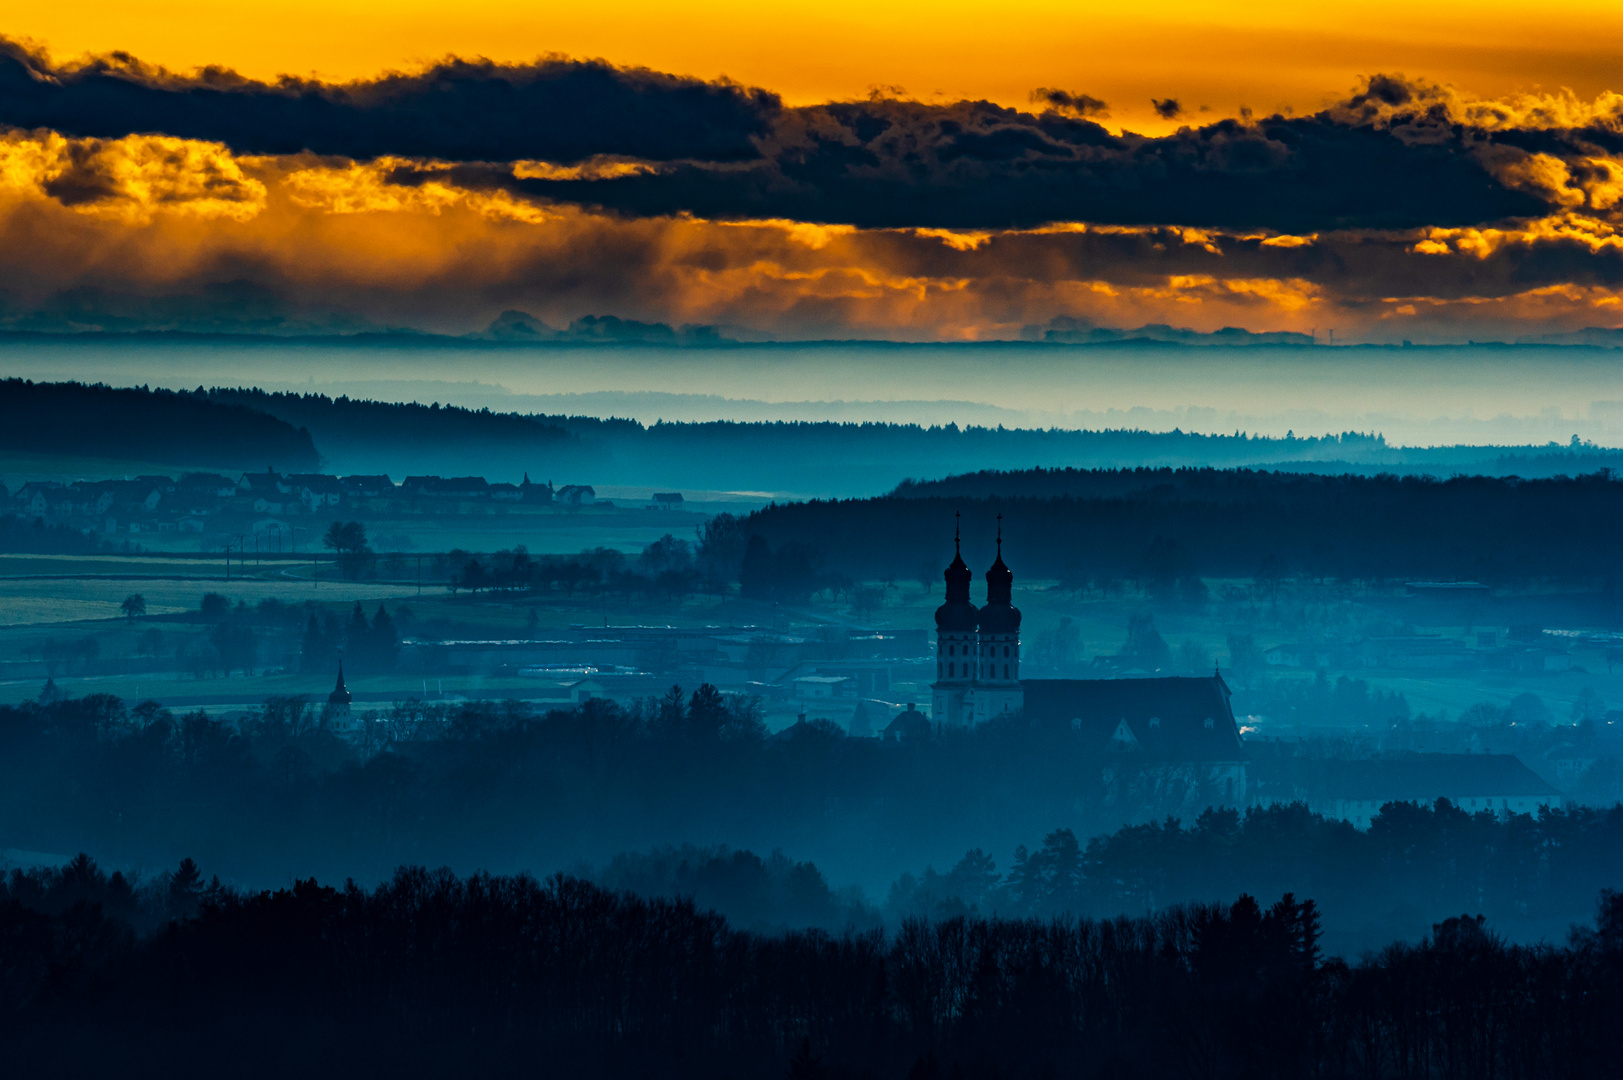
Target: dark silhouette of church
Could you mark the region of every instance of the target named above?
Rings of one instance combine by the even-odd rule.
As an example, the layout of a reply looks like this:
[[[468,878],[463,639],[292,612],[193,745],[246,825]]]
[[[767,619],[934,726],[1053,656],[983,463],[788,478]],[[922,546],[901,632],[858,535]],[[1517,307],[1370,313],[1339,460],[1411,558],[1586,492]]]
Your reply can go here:
[[[1133,795],[1126,789],[1142,781],[1159,791],[1185,791],[1189,799],[1232,804],[1244,801],[1246,793],[1245,753],[1230,703],[1231,691],[1219,672],[1203,677],[1022,680],[1019,672],[1021,612],[1012,603],[1013,574],[1004,561],[999,514],[997,557],[986,573],[986,604],[978,609],[969,598],[973,574],[962,558],[959,534],[955,528],[955,557],[944,573],[947,597],[935,614],[938,641],[937,676],[933,686],[931,722],[942,727],[970,727],[1003,715],[1021,713],[1034,726],[1066,726],[1106,760],[1105,783],[1125,800]]]
[[[932,719],[937,724],[960,727],[983,723],[1001,714],[1020,711],[1023,701],[1019,664],[1021,612],[1012,605],[1012,573],[1003,561],[1001,549],[1001,518],[999,514],[998,549],[997,559],[986,574],[987,603],[979,609],[970,600],[971,571],[962,559],[959,532],[955,529],[955,557],[945,572],[946,598],[935,614],[938,636],[938,674],[933,686]]]

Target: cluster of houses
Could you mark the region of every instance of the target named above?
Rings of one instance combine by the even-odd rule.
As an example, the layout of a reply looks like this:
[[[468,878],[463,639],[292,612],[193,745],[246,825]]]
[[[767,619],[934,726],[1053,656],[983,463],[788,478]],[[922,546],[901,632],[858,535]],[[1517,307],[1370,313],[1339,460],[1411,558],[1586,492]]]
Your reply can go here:
[[[526,475],[522,483],[489,482],[481,477],[412,476],[397,485],[386,475],[281,474],[269,469],[236,477],[195,471],[176,478],[148,474],[127,479],[71,482],[39,481],[24,483],[13,493],[0,486],[0,505],[23,517],[104,534],[207,532],[216,518],[285,518],[328,514],[341,509],[421,509],[470,502],[522,503],[576,507],[595,505],[597,495],[590,485],[533,484]]]

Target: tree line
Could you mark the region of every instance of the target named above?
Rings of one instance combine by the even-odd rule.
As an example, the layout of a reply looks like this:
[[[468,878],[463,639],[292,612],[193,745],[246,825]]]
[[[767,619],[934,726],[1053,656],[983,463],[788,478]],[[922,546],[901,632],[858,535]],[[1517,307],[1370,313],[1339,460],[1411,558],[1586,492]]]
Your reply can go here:
[[[29,519],[21,515],[3,514],[0,518],[0,554],[92,554],[112,549],[112,545],[100,538],[63,524],[48,524],[41,518]]]
[[[868,578],[902,577],[935,580],[952,556],[955,514],[962,513],[965,558],[978,568],[990,564],[997,515],[1002,514],[1006,558],[1016,574],[1077,584],[1136,581],[1149,592],[1200,602],[1202,576],[1277,581],[1283,574],[1349,580],[1473,580],[1500,585],[1546,580],[1607,587],[1615,597],[1622,586],[1610,540],[1623,526],[1623,481],[1608,473],[1530,481],[1507,478],[1274,474],[1249,471],[1190,470],[1164,475],[1139,469],[1129,473],[1020,475],[1000,474],[990,483],[934,485],[923,484],[880,498],[774,504],[746,517],[742,531],[773,546],[814,541],[826,571]]]
[[[115,388],[100,384],[50,383],[13,378],[0,380],[0,448],[88,457],[259,470],[269,463],[296,470],[314,469],[320,461],[309,430],[240,403],[210,401],[204,396],[145,388]]]
[[[874,1078],[1110,1077],[1327,1078],[1507,1077],[1572,1080],[1615,1076],[1623,1032],[1623,895],[1602,893],[1592,925],[1573,929],[1564,945],[1510,946],[1478,915],[1448,917],[1415,944],[1393,944],[1354,963],[1323,955],[1318,905],[1288,893],[1276,900],[1176,905],[1149,917],[1106,919],[910,919],[894,931],[749,933],[684,899],[648,899],[561,875],[547,879],[402,868],[373,889],[302,879],[277,891],[244,892],[208,885],[191,862],[142,891],[83,857],[61,871],[14,872],[0,891],[0,1023],[9,1065],[26,1075],[172,1075],[179,1061],[208,1061],[238,1077],[348,1072],[410,1076],[519,1071],[544,1076]]]
[[[1184,818],[1126,827],[1106,798],[1103,752],[1062,731],[1026,727],[1014,720],[913,743],[848,738],[833,723],[810,721],[769,737],[753,700],[704,686],[622,706],[601,699],[552,710],[520,702],[401,701],[365,718],[355,741],[336,737],[316,701],[275,697],[238,722],[100,695],[0,707],[0,831],[15,848],[37,851],[93,850],[127,865],[169,865],[190,854],[234,881],[272,881],[307,872],[376,880],[409,860],[507,870],[596,863],[618,853],[710,840],[733,850],[623,865],[622,887],[675,894],[714,886],[710,901],[749,924],[786,925],[815,909],[813,924],[837,929],[865,913],[826,883],[892,883],[904,869],[915,881],[893,888],[882,909],[893,920],[911,914],[1112,915],[1245,892],[1313,894],[1350,921],[1338,933],[1393,917],[1424,922],[1470,907],[1520,936],[1536,937],[1581,916],[1598,889],[1623,885],[1623,808],[1546,811],[1537,817],[1468,814],[1456,807],[1392,804],[1366,832],[1293,806],[1222,810],[1216,793],[1179,793],[1199,809]],[[730,865],[737,850],[795,852],[790,864]]]
[[[977,470],[1026,470],[1035,462],[1078,468],[1106,468],[1127,462],[1226,467],[1278,464],[1337,471],[1379,468],[1551,475],[1623,467],[1623,456],[1585,444],[1562,446],[1405,448],[1388,446],[1379,435],[1351,432],[1304,437],[1131,430],[1005,429],[978,426],[819,422],[661,422],[649,425],[626,419],[496,412],[441,404],[395,403],[237,387],[172,391],[9,380],[0,385],[0,425],[16,448],[129,460],[207,464],[217,468],[314,470],[323,456],[339,473],[404,473],[452,470],[483,475],[509,475],[516,462],[536,476],[589,473],[594,483],[878,494],[905,478]]]
[[[1623,456],[1585,444],[1561,446],[1404,448],[1389,446],[1380,435],[1348,432],[1303,437],[1124,429],[1076,430],[869,422],[640,422],[621,418],[492,412],[437,403],[427,406],[237,388],[208,389],[208,401],[249,407],[311,432],[318,447],[344,472],[399,472],[453,469],[491,476],[513,469],[515,460],[535,476],[590,473],[594,483],[878,494],[904,478],[983,469],[1022,470],[1037,462],[1084,468],[1104,468],[1132,462],[1177,466],[1251,466],[1274,463],[1329,469],[1380,468],[1549,475],[1623,466]]]

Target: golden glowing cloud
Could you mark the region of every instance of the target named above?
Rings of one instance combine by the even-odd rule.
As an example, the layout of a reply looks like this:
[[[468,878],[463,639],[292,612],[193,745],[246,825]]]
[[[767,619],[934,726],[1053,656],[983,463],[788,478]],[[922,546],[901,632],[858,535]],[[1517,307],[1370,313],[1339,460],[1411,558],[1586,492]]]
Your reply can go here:
[[[101,140],[15,132],[0,138],[0,274],[8,284],[10,325],[45,316],[98,326],[95,310],[61,307],[97,295],[132,319],[221,287],[246,288],[290,328],[379,324],[458,333],[484,329],[503,309],[525,310],[559,327],[587,314],[724,327],[766,336],[967,340],[1031,336],[1054,324],[1131,327],[1162,322],[1208,332],[1235,325],[1263,332],[1335,325],[1347,340],[1560,330],[1616,323],[1623,272],[1623,234],[1618,223],[1583,209],[1495,227],[1281,235],[1170,227],[1061,224],[1030,230],[861,229],[778,220],[713,222],[690,216],[621,217],[572,206],[537,204],[498,190],[470,190],[443,178],[409,186],[390,181],[403,162],[235,156],[217,144],[154,136]],[[1608,160],[1585,169],[1587,199],[1614,188],[1622,171]],[[1528,282],[1529,266],[1557,277]]]

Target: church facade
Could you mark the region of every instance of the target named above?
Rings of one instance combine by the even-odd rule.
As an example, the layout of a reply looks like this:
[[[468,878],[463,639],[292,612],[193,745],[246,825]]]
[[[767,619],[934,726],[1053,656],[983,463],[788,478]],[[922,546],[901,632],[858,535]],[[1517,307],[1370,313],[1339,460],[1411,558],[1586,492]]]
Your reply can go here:
[[[944,573],[947,599],[936,611],[938,658],[937,678],[932,687],[932,721],[947,727],[964,727],[986,722],[1002,714],[1021,711],[1024,701],[1020,672],[1020,611],[1012,605],[1012,573],[1002,559],[1000,522],[996,560],[985,576],[987,585],[986,604],[976,608],[970,597],[973,574],[962,558],[960,538],[955,530],[955,557]]]

